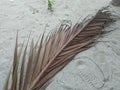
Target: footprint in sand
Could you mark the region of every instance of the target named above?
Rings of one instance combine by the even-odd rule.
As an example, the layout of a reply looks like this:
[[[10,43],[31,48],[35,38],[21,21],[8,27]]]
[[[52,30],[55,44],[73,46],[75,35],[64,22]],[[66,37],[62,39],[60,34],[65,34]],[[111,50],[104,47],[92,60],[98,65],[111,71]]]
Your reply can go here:
[[[96,65],[98,64],[93,63],[95,62],[90,59],[91,58],[85,57],[81,57],[76,60],[75,61],[75,65],[74,63],[75,67],[74,66],[75,70],[71,72],[63,73],[60,78],[59,78],[57,83],[63,88],[65,88],[62,90],[97,90],[102,88],[103,86],[104,88],[104,76],[102,71],[99,66]]]
[[[102,71],[98,65],[93,61],[89,58],[87,57],[81,57],[80,60],[78,60],[76,65],[78,69],[78,73],[75,75],[78,75],[81,79],[83,82],[84,83],[89,87],[95,89],[93,88],[98,89],[99,89],[103,87],[104,85],[104,75]]]

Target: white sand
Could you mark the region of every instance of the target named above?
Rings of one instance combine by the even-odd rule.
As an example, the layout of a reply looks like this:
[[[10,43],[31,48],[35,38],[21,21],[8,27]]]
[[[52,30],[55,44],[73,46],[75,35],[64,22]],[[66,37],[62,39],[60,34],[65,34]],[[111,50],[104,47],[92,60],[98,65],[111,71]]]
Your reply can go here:
[[[5,79],[11,65],[13,57],[13,53],[15,41],[16,31],[19,30],[19,42],[21,42],[27,39],[29,32],[32,31],[35,38],[35,39],[38,38],[39,34],[40,33],[44,30],[46,25],[46,33],[54,29],[58,26],[65,20],[70,20],[74,23],[78,21],[80,21],[89,14],[93,14],[102,7],[105,6],[109,5],[110,1],[111,0],[55,0],[54,11],[52,15],[47,9],[47,0],[0,0],[0,90],[2,90]],[[68,65],[59,73],[55,76],[53,82],[48,86],[46,90],[120,90],[120,40],[120,20],[118,20],[118,21],[109,27],[105,29],[110,30],[117,28],[117,30],[112,32],[108,34],[100,40],[104,41],[108,41],[106,42],[102,42],[98,43],[95,47],[93,47],[88,50],[83,52],[76,56],[76,58],[80,58],[74,60]],[[110,10],[114,13],[116,12],[120,14],[120,8],[116,7],[112,7]],[[103,71],[103,75],[101,72],[99,68]],[[21,46],[21,43],[18,45]]]

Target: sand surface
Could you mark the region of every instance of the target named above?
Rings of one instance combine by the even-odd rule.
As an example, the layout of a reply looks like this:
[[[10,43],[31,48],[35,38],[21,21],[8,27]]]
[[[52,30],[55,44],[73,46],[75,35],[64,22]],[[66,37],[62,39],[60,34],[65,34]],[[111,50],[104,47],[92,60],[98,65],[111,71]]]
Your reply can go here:
[[[36,39],[38,38],[39,34],[46,30],[46,34],[47,33],[52,30],[55,30],[60,24],[64,22],[64,23],[72,21],[73,25],[74,24],[79,21],[80,23],[88,14],[93,15],[101,8],[110,4],[110,0],[55,0],[54,8],[54,12],[50,13],[47,9],[47,0],[0,0],[0,90],[2,90],[3,86],[4,83],[9,70],[12,63],[14,46],[15,46],[15,39],[17,30],[19,30],[19,46],[21,46],[21,42],[22,42],[27,39],[30,32],[32,32],[32,36]],[[105,29],[107,30],[111,30],[116,29],[116,30],[110,33],[99,39],[99,40],[103,42],[99,42],[96,46],[89,49],[77,55],[73,61],[68,65],[59,73],[54,77],[52,82],[51,83],[46,89],[47,90],[120,90],[120,36],[120,19],[119,19],[114,23],[110,26]],[[110,10],[113,14],[118,15],[120,16],[120,8],[116,7],[110,6]]]

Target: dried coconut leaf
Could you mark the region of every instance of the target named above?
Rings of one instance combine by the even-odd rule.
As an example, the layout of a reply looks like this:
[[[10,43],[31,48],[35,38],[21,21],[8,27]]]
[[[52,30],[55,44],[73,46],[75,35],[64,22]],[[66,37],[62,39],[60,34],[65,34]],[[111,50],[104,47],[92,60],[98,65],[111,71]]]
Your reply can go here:
[[[44,32],[43,34],[40,39],[41,39],[37,49],[38,40],[35,45],[35,47],[32,40],[31,44],[29,57],[27,60],[26,55],[27,54],[26,51],[28,46],[27,44],[23,52],[21,68],[20,75],[20,79],[19,88],[18,90],[38,90],[50,79],[63,68],[73,59],[76,54],[89,48],[95,44],[96,42],[96,36],[100,35],[103,33],[102,29],[108,24],[112,22],[111,15],[109,12],[105,11],[99,10],[97,14],[93,17],[92,18],[87,20],[85,18],[84,21],[81,23],[77,23],[72,27],[67,25],[63,25],[63,23],[59,28],[59,29],[54,32],[50,33],[50,35],[46,37],[44,36]],[[18,67],[18,61],[20,60],[15,60],[19,57],[16,57],[17,47],[16,47],[15,46],[14,63],[17,63],[17,67]],[[13,80],[17,81],[18,77],[15,77],[18,74],[15,74]],[[17,70],[18,69],[14,67],[13,70],[16,73]],[[14,84],[15,88],[10,89],[12,90],[17,90],[16,87]],[[16,38],[16,46],[17,46],[17,42],[18,42]],[[25,63],[25,61],[28,61],[28,63]],[[25,66],[27,66],[27,69],[25,69]],[[24,71],[26,72],[24,77]],[[21,52],[22,51],[18,52],[21,53]]]
[[[95,39],[94,38],[102,33],[102,30],[106,24],[110,23],[111,21],[110,13],[99,11],[92,19],[85,21],[81,24],[78,24],[78,23],[72,28],[70,28],[65,25],[66,26],[61,25],[58,31],[53,34],[54,35],[49,38],[48,42],[53,42],[52,46],[47,49],[45,49],[45,48],[49,46],[45,45],[49,43],[44,43],[45,46],[44,47],[44,54],[41,54],[41,57],[46,57],[44,56],[48,53],[47,52],[51,53],[48,59],[47,56],[44,60],[44,58],[39,59],[42,60],[46,64],[42,63],[43,66],[41,71],[34,80],[31,85],[31,89],[35,90],[36,88],[40,87],[53,76],[64,67],[65,64],[66,66],[66,63],[70,62],[73,57],[78,53],[89,47],[91,44],[95,43]],[[45,62],[48,61],[50,62]],[[52,76],[51,74],[52,71]],[[51,47],[51,51],[50,49]],[[59,68],[60,67],[62,68]]]

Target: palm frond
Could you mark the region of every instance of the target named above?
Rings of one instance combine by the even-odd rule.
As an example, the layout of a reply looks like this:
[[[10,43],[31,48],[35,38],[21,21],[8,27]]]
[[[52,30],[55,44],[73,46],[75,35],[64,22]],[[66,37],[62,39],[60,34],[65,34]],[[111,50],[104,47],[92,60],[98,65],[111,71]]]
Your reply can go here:
[[[18,55],[17,49],[18,47],[17,42],[18,42],[16,38],[16,44],[14,58],[15,56],[13,67],[13,72],[17,72],[14,74],[16,75],[12,74],[13,80],[12,78],[12,83],[11,90],[38,90],[49,80],[57,73],[63,68],[73,59],[76,54],[89,48],[95,44],[96,42],[96,37],[104,33],[103,28],[108,24],[112,22],[111,15],[109,12],[100,10],[95,16],[88,20],[85,20],[81,23],[77,23],[72,27],[67,25],[63,25],[63,23],[59,28],[59,29],[52,33],[47,37],[44,36],[44,32],[42,35],[40,39],[40,41],[38,40],[34,46],[33,40],[32,40],[30,49],[28,57],[28,59],[26,58],[27,54],[27,50],[28,44],[26,46],[24,50],[23,49],[23,54],[22,56]],[[18,64],[21,66],[20,75],[18,78]],[[20,56],[22,59],[22,64],[17,63],[21,60],[19,60]],[[25,62],[28,61],[27,63]],[[26,69],[25,67],[26,65]],[[19,81],[18,79],[19,77]],[[17,84],[18,82],[18,86]]]
[[[70,62],[75,55],[80,52],[87,49],[93,44],[94,44],[96,40],[95,37],[102,34],[105,31],[102,31],[102,30],[106,24],[110,23],[112,21],[110,17],[111,14],[105,11],[106,12],[104,12],[100,10],[94,17],[89,20],[82,21],[84,22],[82,23],[78,23],[72,28],[66,25],[61,25],[59,29],[52,34],[45,43],[44,42],[42,48],[41,53],[43,54],[42,57],[44,58],[39,58],[38,61],[41,60],[43,61],[42,66],[42,70],[40,70],[39,65],[36,65],[36,66],[38,70],[38,74],[33,81],[31,85],[31,89],[34,90],[41,87],[47,81],[52,77],[66,65]],[[47,55],[48,51],[50,53]]]

